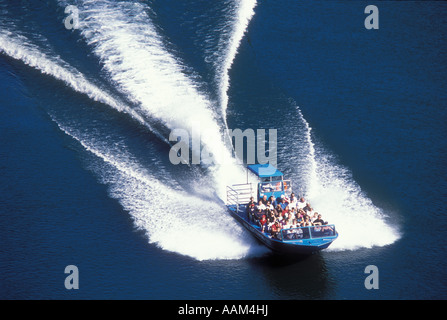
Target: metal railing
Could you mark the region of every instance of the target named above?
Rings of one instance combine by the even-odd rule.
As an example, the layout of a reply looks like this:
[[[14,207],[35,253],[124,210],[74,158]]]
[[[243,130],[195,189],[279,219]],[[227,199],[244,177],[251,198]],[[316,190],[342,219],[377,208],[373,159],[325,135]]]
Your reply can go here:
[[[227,205],[236,205],[236,209],[239,210],[239,205],[248,203],[250,201],[250,197],[254,196],[253,193],[253,187],[252,183],[247,183],[249,184],[236,184],[231,186],[227,186]]]
[[[282,241],[293,240],[311,239],[331,237],[336,237],[337,233],[335,229],[335,225],[331,224],[331,225],[312,226],[300,227],[298,228],[282,229],[280,233],[280,238]]]

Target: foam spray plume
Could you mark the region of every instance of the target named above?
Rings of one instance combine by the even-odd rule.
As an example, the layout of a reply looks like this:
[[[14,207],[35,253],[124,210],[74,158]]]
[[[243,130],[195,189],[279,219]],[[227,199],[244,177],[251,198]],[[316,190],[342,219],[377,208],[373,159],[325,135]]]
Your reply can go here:
[[[155,119],[171,130],[181,128],[189,130],[199,122],[202,131],[201,142],[209,152],[221,159],[225,165],[216,164],[207,168],[216,182],[216,193],[223,198],[226,185],[232,183],[239,176],[241,181],[245,181],[245,173],[240,166],[236,165],[230,151],[225,146],[217,119],[220,115],[213,114],[209,99],[197,89],[197,85],[183,73],[183,63],[166,49],[163,41],[146,11],[146,5],[140,3],[100,1],[84,1],[79,10],[87,15],[80,24],[80,32],[103,64],[104,69],[117,87],[131,101],[135,104],[137,112],[143,116]],[[118,198],[123,205],[132,215],[139,226],[146,231],[151,242],[155,242],[162,248],[192,256],[198,259],[217,258],[239,258],[257,251],[266,252],[249,238],[233,220],[228,221],[227,228],[222,228],[220,223],[216,221],[214,215],[227,216],[223,207],[214,205],[199,205],[200,201],[188,199],[178,206],[179,210],[190,212],[196,219],[189,219],[184,231],[185,221],[177,221],[172,215],[168,217],[160,216],[160,212],[167,212],[169,208],[159,208],[149,201],[142,211],[140,206],[146,197],[159,199],[166,197],[164,203],[176,202],[179,196],[177,191],[172,192],[161,187],[149,192],[139,178],[139,185],[123,190],[124,186],[111,182],[112,190],[117,189],[121,192],[111,192],[112,196]],[[201,212],[203,207],[213,207],[211,216]],[[157,233],[157,227],[153,222],[158,215],[157,225],[163,226],[164,232]],[[134,191],[143,189],[142,193],[136,195]],[[205,241],[208,234],[213,237]],[[182,234],[182,240],[177,239]]]
[[[322,214],[331,223],[335,224],[340,236],[329,248],[328,251],[351,250],[362,248],[370,248],[376,246],[383,246],[391,244],[400,238],[400,233],[397,228],[388,224],[389,216],[384,211],[373,204],[354,180],[349,170],[337,163],[332,155],[321,146],[313,142],[312,129],[299,108],[293,102],[297,111],[297,119],[305,130],[304,134],[306,142],[307,152],[305,159],[306,175],[305,179],[306,183],[306,198],[315,210]]]

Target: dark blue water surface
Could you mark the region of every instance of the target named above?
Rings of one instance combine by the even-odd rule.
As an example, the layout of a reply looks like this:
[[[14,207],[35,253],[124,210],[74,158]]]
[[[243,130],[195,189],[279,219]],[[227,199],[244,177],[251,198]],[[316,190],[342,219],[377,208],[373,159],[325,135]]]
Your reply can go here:
[[[366,30],[364,8],[371,3],[362,1],[258,1],[240,44],[230,42],[239,24],[237,3],[248,4],[246,0],[206,1],[0,1],[0,299],[447,299],[446,249],[447,143],[447,3],[435,1],[378,1],[380,29]],[[283,259],[265,252],[247,233],[229,222],[224,210],[206,215],[201,211],[221,205],[197,187],[210,177],[207,169],[172,165],[168,159],[169,147],[160,137],[176,125],[175,114],[183,111],[184,105],[169,105],[177,112],[143,116],[152,126],[146,126],[127,113],[115,109],[100,94],[105,93],[137,112],[161,102],[143,94],[162,90],[167,100],[181,90],[186,78],[207,101],[207,108],[213,111],[219,127],[224,126],[218,117],[225,117],[230,128],[278,128],[279,167],[300,183],[307,164],[293,158],[306,145],[299,143],[310,126],[316,162],[324,165],[328,177],[323,183],[322,190],[336,183],[338,188],[357,186],[361,191],[357,198],[387,217],[347,215],[346,219],[365,219],[368,241],[354,238],[352,247],[340,240],[340,247],[302,259]],[[150,70],[144,91],[140,85],[144,78],[130,83],[130,77],[140,77],[132,68],[137,49],[123,49],[116,57],[112,49],[102,51],[98,44],[110,42],[119,30],[94,39],[95,24],[82,25],[80,31],[64,29],[64,8],[71,4],[100,13],[109,10],[110,25],[118,23],[113,13],[120,12],[127,25],[138,24],[143,31],[149,20],[161,43],[147,36],[147,45],[164,47],[160,60],[169,54],[171,64],[182,66],[180,71],[156,62],[153,72],[163,70],[155,81]],[[208,247],[200,251],[201,239],[213,243],[213,235],[203,230],[190,234],[200,224],[213,227],[220,221],[228,226],[223,240],[236,245],[223,250],[218,239],[215,256]],[[222,79],[228,48],[237,46],[229,69],[228,106],[222,111]],[[79,290],[67,290],[64,285],[66,265],[76,265],[80,271]],[[367,290],[364,284],[368,264],[379,267],[379,289]],[[169,210],[181,211],[188,223],[177,225]],[[140,174],[155,183],[154,189],[139,186]],[[185,194],[192,198],[179,207],[168,207]],[[166,85],[174,72],[185,76],[176,80],[179,87]],[[346,235],[355,233],[356,224],[340,224]],[[77,74],[97,89],[79,86],[82,82]],[[196,243],[197,251],[180,245]],[[382,222],[394,231],[381,232]],[[107,58],[119,58],[109,65]],[[121,62],[129,67],[117,69]]]

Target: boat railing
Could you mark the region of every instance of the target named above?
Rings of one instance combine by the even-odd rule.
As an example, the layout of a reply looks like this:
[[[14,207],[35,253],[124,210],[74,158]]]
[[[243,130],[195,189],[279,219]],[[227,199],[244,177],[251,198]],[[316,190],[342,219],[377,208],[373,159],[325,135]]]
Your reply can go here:
[[[320,226],[312,226],[293,228],[286,229],[282,229],[280,233],[280,240],[285,241],[290,241],[308,239],[314,239],[318,238],[333,237],[338,235],[335,229],[335,225],[322,225]]]
[[[246,204],[250,201],[250,197],[254,196],[253,195],[253,187],[252,183],[248,183],[244,184],[236,184],[231,186],[227,186],[227,205],[234,205],[236,206],[236,210],[239,210],[239,206],[242,204]]]

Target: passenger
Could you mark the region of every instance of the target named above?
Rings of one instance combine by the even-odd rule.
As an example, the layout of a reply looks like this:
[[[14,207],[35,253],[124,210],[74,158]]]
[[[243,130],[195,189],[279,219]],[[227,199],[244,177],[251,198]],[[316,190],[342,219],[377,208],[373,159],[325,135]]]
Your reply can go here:
[[[266,209],[273,210],[274,210],[274,208],[270,201],[267,201],[266,207],[268,208]]]
[[[291,218],[293,219],[291,220],[296,219],[297,215],[296,213],[296,209],[295,208],[291,208],[291,210],[289,212],[289,216],[293,217]]]
[[[259,211],[260,210],[264,211],[265,209],[266,211],[266,207],[262,201],[263,200],[259,200],[259,203],[257,207],[255,208]]]
[[[288,204],[282,196],[280,203],[280,207],[281,205],[282,210],[286,210],[284,209],[286,208]]]
[[[298,207],[297,206],[297,198],[296,198],[294,193],[292,193],[289,201],[289,207],[290,209]]]
[[[266,195],[265,194],[261,200],[264,205],[266,205],[268,200]]]
[[[294,219],[289,215],[288,219],[287,220],[287,225],[290,230],[291,227],[292,229],[294,225],[293,223]]]
[[[287,225],[288,227],[288,222],[287,218],[284,217],[281,221],[280,223],[282,227],[282,229],[286,229],[288,228]]]
[[[278,204],[275,209],[276,213],[275,215],[279,218],[281,215],[281,217],[283,216],[282,211],[283,211],[280,205]]]
[[[255,207],[256,204],[253,197],[250,197],[250,201],[248,203],[246,207],[247,215],[248,213],[248,212],[251,207]]]
[[[266,215],[262,215],[262,216],[259,222],[261,227],[261,232],[264,232],[267,226],[267,222]]]
[[[299,226],[297,219],[293,219],[292,221],[291,228],[298,228]]]
[[[314,221],[318,219],[318,213],[316,212],[314,212],[310,220],[311,220],[312,223],[316,222]]]
[[[270,234],[272,238],[277,238],[278,230],[277,222],[276,222],[272,224],[270,228]]]
[[[277,220],[275,223],[275,224],[272,225],[271,229],[271,233],[272,237],[278,239],[280,238],[279,235],[281,231],[281,226]]]
[[[327,224],[327,222],[325,222],[322,218],[321,214],[316,213],[318,217],[313,223],[315,225],[320,225],[318,226],[325,225]]]
[[[310,220],[308,216],[306,216],[303,224],[304,227],[308,226],[312,226],[312,222]]]
[[[298,226],[302,226],[302,224],[304,221],[303,216],[301,212],[298,212],[297,214],[297,218],[296,218]]]
[[[254,221],[255,217],[256,209],[253,203],[252,205],[250,205],[247,209],[247,216],[250,221]]]
[[[287,234],[288,239],[295,239],[302,238],[302,231],[301,229],[297,229],[300,227],[296,219],[293,219],[290,223],[289,230],[287,231],[288,235]],[[301,233],[301,237],[297,235],[300,233]]]
[[[276,200],[275,196],[271,195],[273,196],[270,196],[269,200],[273,207],[275,207],[275,204]]]
[[[282,229],[289,229],[290,227],[288,221],[288,220],[289,219],[285,218],[281,221],[282,227]]]
[[[303,209],[306,213],[307,215],[311,216],[313,214],[313,210],[310,204],[311,203],[307,203],[305,207]]]
[[[302,197],[301,196],[300,201],[297,202],[297,209],[303,209],[306,205],[305,199]]]
[[[272,204],[276,209],[276,206],[280,203],[279,199],[280,201],[279,197],[278,199],[273,196],[272,197],[274,198],[274,202],[273,200]]]
[[[259,209],[258,209],[255,214],[254,216],[255,220],[256,221],[260,221],[263,215],[264,215],[264,211]]]
[[[307,213],[307,211],[302,210],[302,215],[303,221],[302,223],[303,225],[307,218],[309,221],[310,223],[311,221],[310,222],[310,217]]]
[[[284,216],[289,215],[290,210],[288,206],[288,203],[287,205],[283,211]]]
[[[268,211],[267,217],[269,225],[269,228],[276,220],[276,218],[273,211]]]
[[[296,238],[295,233],[296,233],[296,229],[289,229],[285,231],[286,235],[285,236],[287,240],[292,240]]]
[[[254,196],[250,197],[250,200],[248,204],[247,203],[247,207],[251,206],[252,204],[253,206],[257,204],[255,202],[253,197]]]
[[[298,239],[302,239],[304,235],[303,230],[301,228],[297,228],[299,229],[296,229],[296,238]]]

